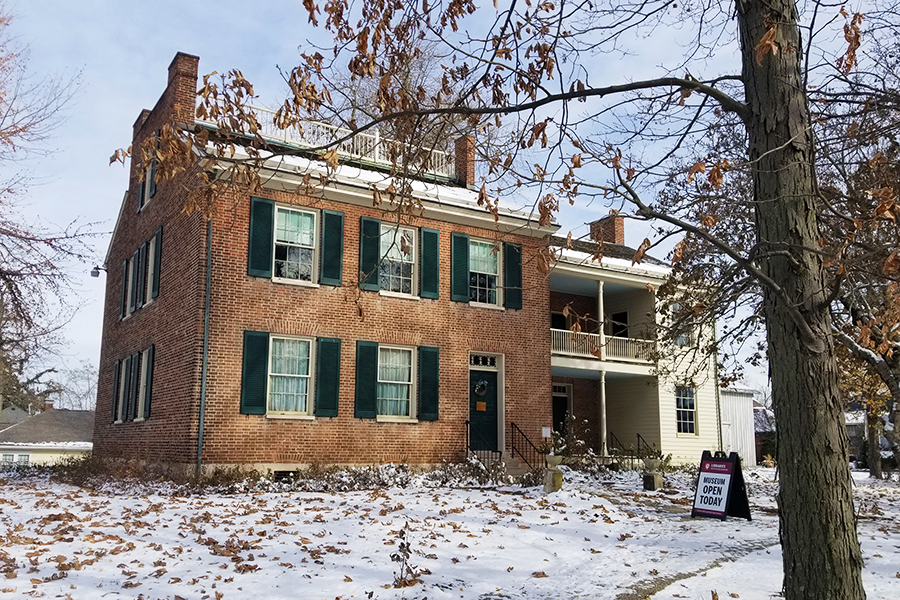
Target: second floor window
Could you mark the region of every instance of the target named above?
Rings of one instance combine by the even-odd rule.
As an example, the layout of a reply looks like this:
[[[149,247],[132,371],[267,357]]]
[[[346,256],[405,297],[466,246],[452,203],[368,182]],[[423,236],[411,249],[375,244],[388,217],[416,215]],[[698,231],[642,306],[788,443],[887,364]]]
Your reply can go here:
[[[275,218],[274,265],[273,278],[313,282],[315,277],[316,263],[316,243],[317,234],[316,213],[278,207],[276,211]]]
[[[479,305],[503,307],[510,309],[522,309],[523,303],[522,245],[515,243],[498,243],[486,240],[471,239],[466,233],[451,233],[451,300]]]
[[[500,255],[499,248],[492,243],[473,240],[469,241],[469,296],[470,302],[495,305],[499,304],[501,299],[500,276]]]
[[[416,293],[416,239],[415,231],[410,228],[392,226],[382,223],[381,228],[381,260],[379,264],[379,285],[381,290],[403,294],[412,295]]]
[[[361,217],[360,225],[359,288],[369,291],[378,291],[423,298],[435,299],[439,298],[439,234],[437,230],[422,227],[418,228],[403,226],[369,217]]]

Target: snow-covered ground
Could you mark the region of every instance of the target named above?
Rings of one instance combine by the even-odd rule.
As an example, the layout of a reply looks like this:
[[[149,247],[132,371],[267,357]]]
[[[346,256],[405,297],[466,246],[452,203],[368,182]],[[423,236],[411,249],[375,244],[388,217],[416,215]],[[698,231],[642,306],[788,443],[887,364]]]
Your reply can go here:
[[[430,599],[668,599],[673,598],[710,599],[715,589],[719,598],[766,599],[779,596],[782,572],[774,498],[773,469],[745,469],[753,519],[691,519],[692,479],[684,473],[667,476],[665,492],[643,492],[639,474],[630,472],[595,479],[567,470],[563,491],[546,495],[541,488],[514,487],[491,489],[436,487],[420,476],[409,479],[406,486],[347,492],[251,492],[178,496],[162,488],[118,486],[96,492],[35,478],[3,474],[0,491],[0,598],[22,596],[84,600],[123,598],[158,599]],[[897,483],[876,482],[857,472],[856,498],[864,562],[864,580],[869,599],[900,599],[900,488]],[[409,556],[405,566],[401,559],[407,543]]]

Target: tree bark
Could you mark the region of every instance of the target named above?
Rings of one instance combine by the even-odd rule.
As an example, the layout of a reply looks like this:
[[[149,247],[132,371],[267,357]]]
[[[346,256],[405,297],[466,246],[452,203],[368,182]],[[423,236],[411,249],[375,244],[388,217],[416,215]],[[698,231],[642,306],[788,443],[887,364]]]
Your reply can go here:
[[[866,429],[867,457],[869,473],[870,477],[877,479],[882,479],[880,436],[881,438],[881,417],[877,415],[872,415],[867,412],[866,419]]]
[[[812,162],[813,137],[809,127],[807,99],[801,72],[802,48],[795,0],[736,0],[742,55],[744,87],[750,114],[746,119],[753,176],[759,264],[767,276],[791,299],[790,305],[776,300],[777,295],[767,288],[764,299],[773,404],[777,425],[777,460],[780,468],[779,513],[786,600],[860,600],[865,598],[861,577],[862,559],[856,531],[848,460],[848,439],[843,425],[842,402],[827,303],[826,273],[817,254],[803,249],[816,248],[819,235],[816,219],[815,178]],[[776,35],[758,61],[758,46],[772,27]]]

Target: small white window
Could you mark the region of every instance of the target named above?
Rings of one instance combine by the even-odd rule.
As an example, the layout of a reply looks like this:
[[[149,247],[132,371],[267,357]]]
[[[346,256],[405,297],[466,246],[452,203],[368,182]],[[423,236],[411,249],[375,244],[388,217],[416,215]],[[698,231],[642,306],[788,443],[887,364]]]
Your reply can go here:
[[[502,305],[502,289],[500,281],[501,263],[501,254],[498,247],[494,243],[475,240],[469,240],[469,290],[470,302],[493,305]]]
[[[415,379],[415,354],[411,348],[384,346],[379,346],[378,359],[377,402],[376,408],[378,416],[402,417],[415,418],[413,402],[415,395],[414,383]]]
[[[696,416],[695,393],[693,388],[685,387],[676,387],[676,418],[677,432],[684,434],[696,434]]]
[[[8,464],[13,463],[15,459],[15,455],[13,454],[4,454],[6,453],[2,454],[2,462]]]
[[[17,460],[16,462],[21,465],[26,465],[30,463],[30,455],[26,454],[21,454],[17,456]]]
[[[317,216],[315,212],[278,207],[275,214],[274,261],[273,278],[283,280],[313,282],[316,277],[316,264]]]
[[[681,332],[674,338],[674,345],[681,347],[687,347],[691,345],[691,333],[690,328]],[[673,303],[671,308],[673,319],[677,322],[680,313],[682,309],[681,303]],[[682,325],[686,325],[684,322]]]
[[[270,340],[270,347],[268,405],[267,410],[269,414],[310,414],[312,407],[312,366],[314,362],[313,350],[314,346],[310,339],[276,337],[272,336]]]
[[[416,285],[417,278],[416,259],[417,254],[416,243],[416,230],[382,223],[380,241],[379,286],[381,290],[414,296],[417,292]]]

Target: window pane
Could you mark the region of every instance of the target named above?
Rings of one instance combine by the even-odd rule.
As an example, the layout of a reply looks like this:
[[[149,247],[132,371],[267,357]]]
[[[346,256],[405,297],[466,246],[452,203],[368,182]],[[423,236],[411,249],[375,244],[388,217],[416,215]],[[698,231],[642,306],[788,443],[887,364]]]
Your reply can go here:
[[[470,241],[469,254],[469,270],[477,272],[498,275],[499,273],[499,252],[495,251],[495,246],[489,243],[474,241]]]
[[[308,390],[309,384],[311,343],[306,340],[279,338],[273,338],[271,343],[270,360],[269,402],[268,410],[276,412],[308,412]]]
[[[413,294],[415,289],[413,284],[415,273],[414,267],[416,254],[415,247],[415,230],[407,228],[398,228],[383,224],[381,230],[380,246],[381,260],[379,267],[379,285],[382,290],[408,294]]]
[[[379,348],[378,382],[377,391],[377,414],[388,416],[410,416],[410,403],[412,388],[412,350],[396,348]]]
[[[305,212],[279,208],[276,212],[276,228],[274,274],[276,278],[292,279],[308,281],[312,281],[315,238],[315,214]]]

